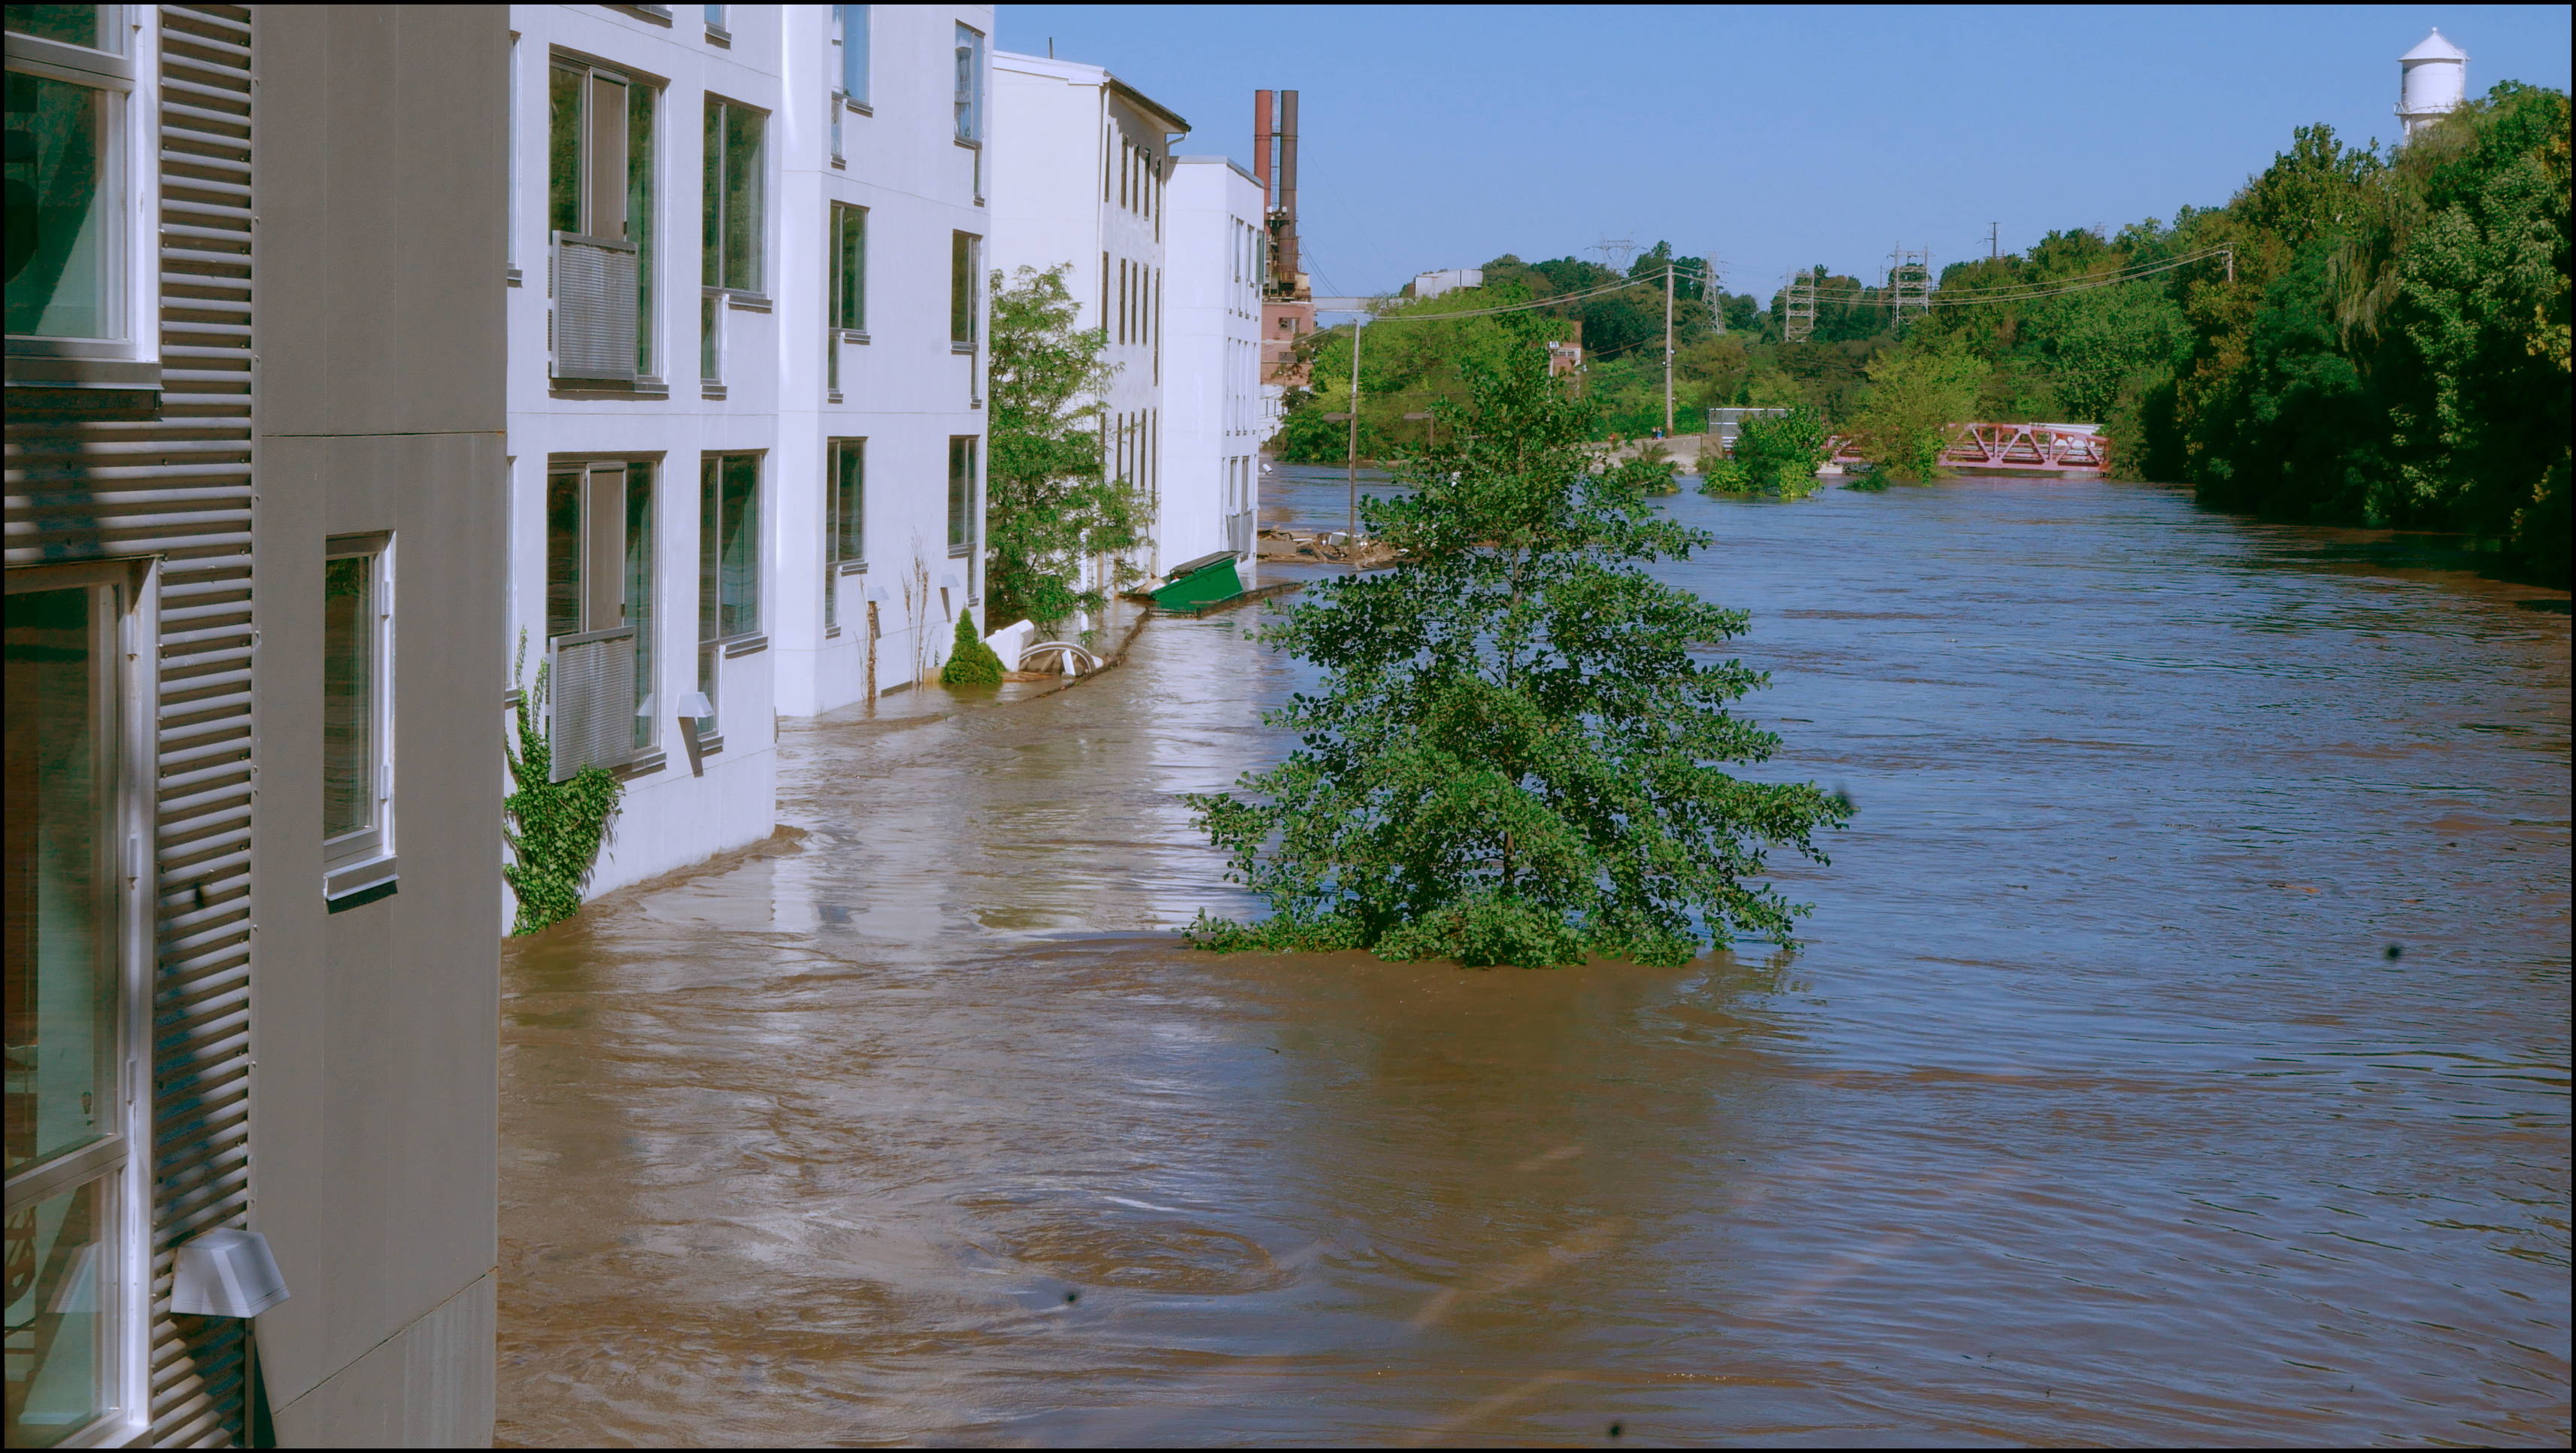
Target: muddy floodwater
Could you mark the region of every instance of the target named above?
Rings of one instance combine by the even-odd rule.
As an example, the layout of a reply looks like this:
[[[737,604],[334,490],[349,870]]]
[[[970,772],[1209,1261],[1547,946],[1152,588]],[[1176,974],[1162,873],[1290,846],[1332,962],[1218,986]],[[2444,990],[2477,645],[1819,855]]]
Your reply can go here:
[[[1747,708],[1787,741],[1770,771],[1844,786],[1860,809],[1826,869],[1782,864],[1790,895],[1816,905],[1796,952],[1750,943],[1681,968],[1479,972],[1351,957],[1210,957],[1175,942],[1195,910],[1244,911],[1175,795],[1222,785],[1285,748],[1258,718],[1304,678],[1243,638],[1251,617],[1151,621],[1118,669],[1040,701],[947,705],[933,693],[784,730],[780,816],[804,834],[677,884],[610,896],[505,960],[500,1438],[523,1445],[2566,1443],[2569,1436],[2569,621],[2565,595],[2486,581],[2407,541],[2215,517],[2159,486],[1974,479],[1784,505],[1675,499],[1722,543],[1673,577],[1755,616],[1740,653],[1775,679]],[[1338,522],[1340,480],[1282,480],[1266,498],[1299,522]]]

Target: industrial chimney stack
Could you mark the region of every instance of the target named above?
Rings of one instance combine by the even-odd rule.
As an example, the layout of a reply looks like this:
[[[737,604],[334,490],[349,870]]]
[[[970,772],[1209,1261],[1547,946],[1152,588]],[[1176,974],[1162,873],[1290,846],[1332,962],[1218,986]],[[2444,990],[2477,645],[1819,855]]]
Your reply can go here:
[[[1306,387],[1311,364],[1300,353],[1299,344],[1314,332],[1314,308],[1309,277],[1302,267],[1297,221],[1298,195],[1298,91],[1255,91],[1254,174],[1263,191],[1269,255],[1263,289],[1262,358],[1264,384],[1286,387]]]
[[[2395,109],[2408,139],[2459,106],[2466,97],[2466,64],[2470,57],[2434,29],[2426,39],[2400,58],[2402,73],[2400,102]]]
[[[1305,301],[1312,294],[1301,265],[1297,226],[1298,190],[1298,91],[1257,90],[1254,144],[1255,176],[1264,189],[1266,215],[1271,242],[1271,276],[1264,287],[1267,297]]]

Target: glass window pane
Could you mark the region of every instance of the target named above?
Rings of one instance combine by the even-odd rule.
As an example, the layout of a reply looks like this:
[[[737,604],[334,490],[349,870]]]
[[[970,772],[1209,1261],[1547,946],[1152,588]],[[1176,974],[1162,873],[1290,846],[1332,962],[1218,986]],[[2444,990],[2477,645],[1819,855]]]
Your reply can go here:
[[[951,310],[951,341],[970,344],[975,338],[974,313],[974,240],[968,233],[952,233]]]
[[[7,5],[6,26],[9,32],[100,50],[102,35],[101,12],[105,7],[93,4]]]
[[[627,193],[626,197],[627,237],[637,245],[637,369],[640,375],[654,373],[654,237],[654,121],[659,93],[646,85],[628,87]]]
[[[719,461],[714,455],[702,458],[698,609],[699,613],[699,639],[704,643],[721,637],[719,589],[721,549],[720,530],[721,470]]]
[[[106,1247],[108,1183],[102,1179],[70,1189],[31,1205],[12,1209],[8,1218],[8,1301],[6,1309],[6,1446],[12,1449],[44,1448],[61,1442],[106,1413]]]
[[[701,304],[700,374],[702,381],[715,382],[720,380],[720,328],[722,299],[714,295],[702,295]]]
[[[110,610],[107,591],[94,587],[11,594],[6,605],[6,1170],[11,1173],[110,1134],[114,1103],[115,911],[110,652],[102,648]],[[12,1226],[11,1284],[19,1254]]]
[[[724,147],[724,103],[711,99],[705,104],[702,144],[702,283],[707,286],[722,286]]]
[[[549,230],[581,234],[582,145],[581,137],[582,73],[558,65],[550,70],[550,119],[548,201]]]
[[[762,132],[764,117],[741,107],[726,106],[724,120],[724,286],[757,291],[761,285],[759,263],[762,202]]]
[[[843,14],[842,88],[850,98],[863,104],[868,102],[869,52],[871,5],[850,5],[840,7]]]
[[[983,36],[960,24],[956,29],[954,103],[957,139],[971,142],[980,141],[980,95]]]
[[[332,558],[325,563],[323,744],[325,839],[337,837],[375,825],[374,694],[376,690],[375,649],[374,557]]]
[[[850,330],[863,330],[865,326],[865,262],[866,210],[842,205],[834,210],[835,294],[835,315],[832,326]]]
[[[634,649],[636,706],[635,745],[640,750],[654,745],[654,677],[653,588],[655,559],[653,465],[639,462],[625,466],[625,585],[626,621],[636,629]]]
[[[111,335],[109,235],[115,212],[105,193],[105,96],[92,88],[12,71],[6,75],[7,145],[6,329],[10,334],[103,339]]]
[[[952,554],[964,552],[972,543],[971,509],[973,500],[974,440],[970,437],[958,437],[950,439],[948,494],[948,545]]]
[[[864,489],[865,440],[842,440],[835,443],[834,515],[835,529],[834,558],[848,562],[862,562],[865,558],[865,512]]]
[[[582,630],[582,542],[581,519],[582,474],[579,469],[550,471],[547,482],[546,595],[546,632],[549,637],[577,634]]]
[[[759,630],[758,597],[759,530],[758,519],[758,457],[746,455],[724,457],[722,475],[721,631],[727,638]]]

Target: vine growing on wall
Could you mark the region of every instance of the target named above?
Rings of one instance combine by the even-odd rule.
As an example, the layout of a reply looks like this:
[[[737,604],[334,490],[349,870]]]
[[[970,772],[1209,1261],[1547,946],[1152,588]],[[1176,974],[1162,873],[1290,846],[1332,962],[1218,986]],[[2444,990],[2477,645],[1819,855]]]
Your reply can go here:
[[[509,853],[502,872],[517,901],[513,935],[532,934],[575,913],[624,788],[606,769],[591,766],[560,782],[552,780],[551,742],[541,724],[549,685],[548,666],[540,663],[533,685],[522,692],[515,708],[515,748],[505,735],[505,759],[515,789],[504,800],[504,841]],[[524,660],[526,637],[522,634],[511,677],[516,687]]]

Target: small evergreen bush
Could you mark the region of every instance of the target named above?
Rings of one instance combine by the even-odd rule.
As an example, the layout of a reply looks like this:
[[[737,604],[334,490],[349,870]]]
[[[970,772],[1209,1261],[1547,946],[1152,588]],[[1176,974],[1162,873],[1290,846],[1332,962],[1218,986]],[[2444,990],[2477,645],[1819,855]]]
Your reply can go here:
[[[978,635],[971,612],[961,611],[956,622],[954,647],[939,676],[942,684],[947,686],[999,684],[1003,678],[1005,668],[999,657]]]

